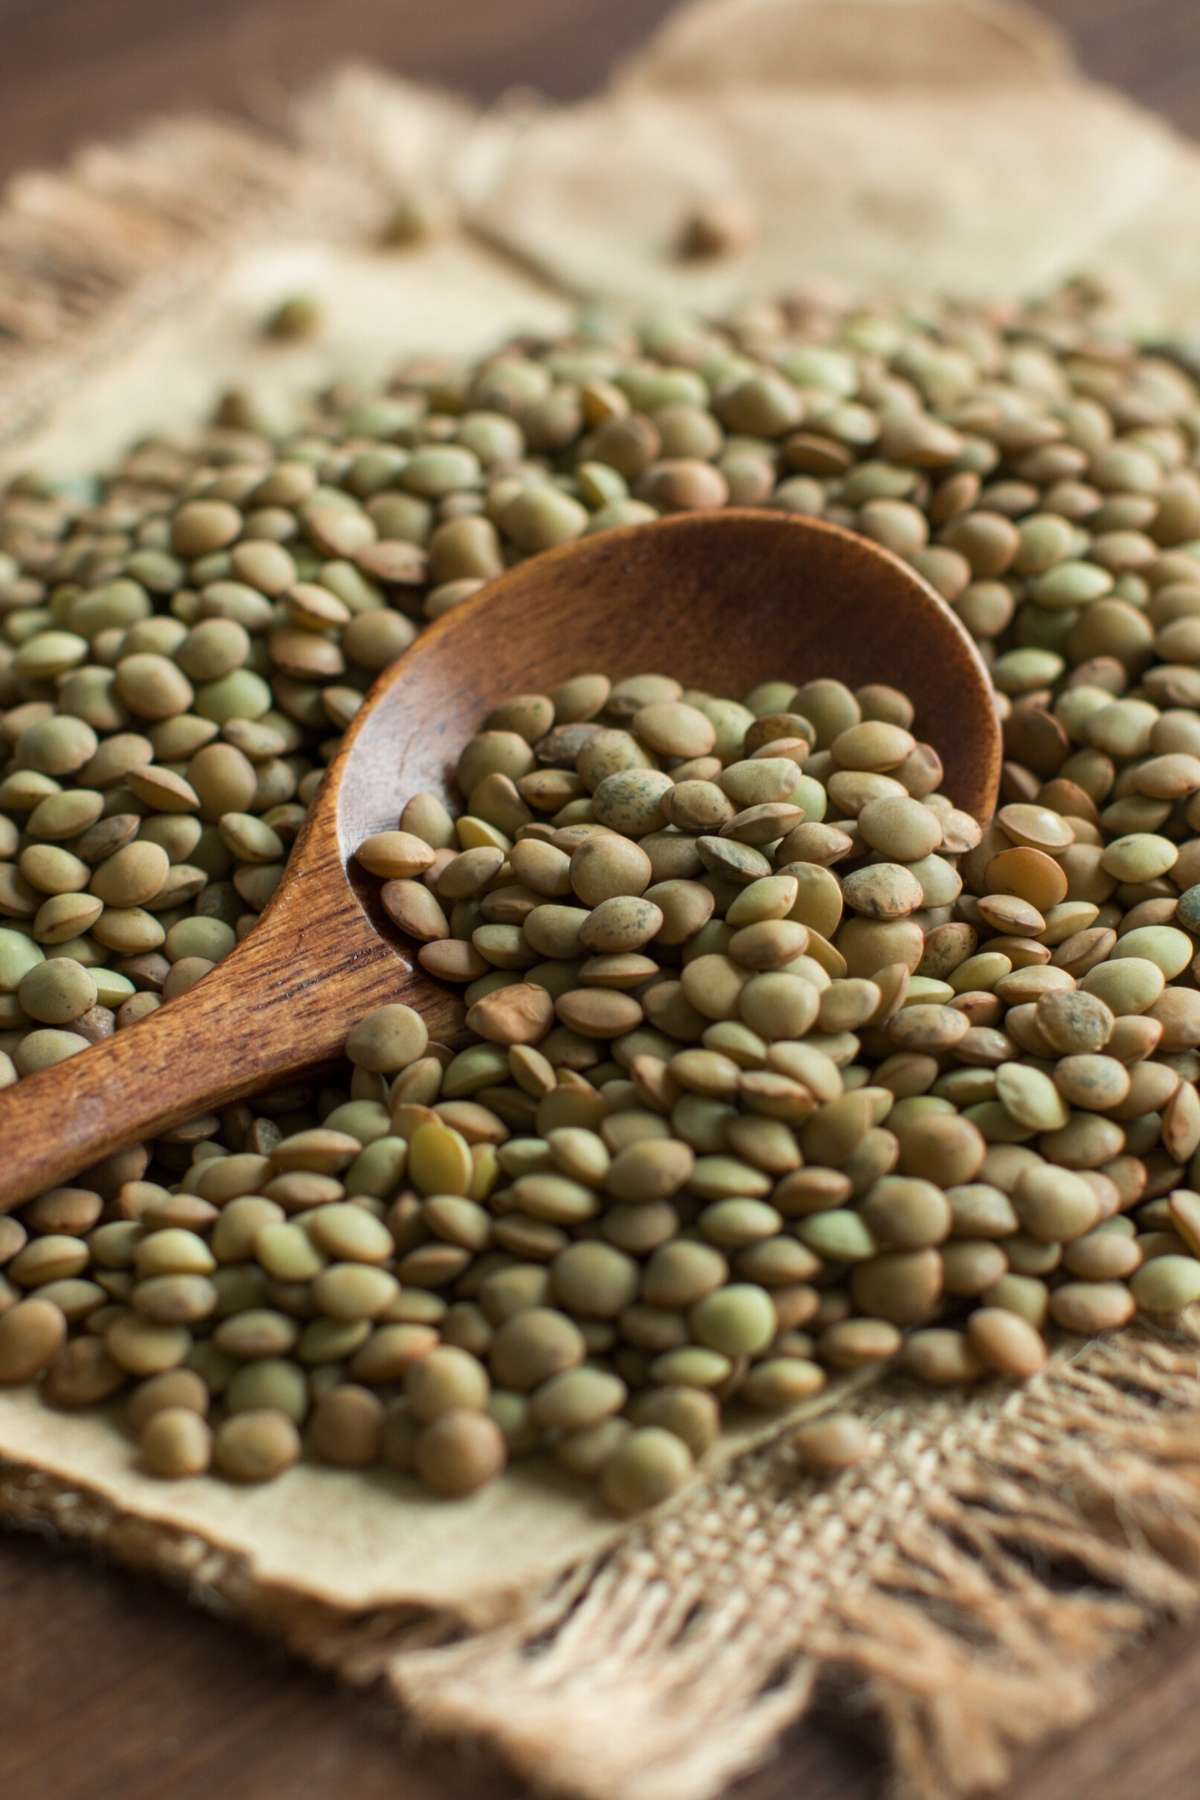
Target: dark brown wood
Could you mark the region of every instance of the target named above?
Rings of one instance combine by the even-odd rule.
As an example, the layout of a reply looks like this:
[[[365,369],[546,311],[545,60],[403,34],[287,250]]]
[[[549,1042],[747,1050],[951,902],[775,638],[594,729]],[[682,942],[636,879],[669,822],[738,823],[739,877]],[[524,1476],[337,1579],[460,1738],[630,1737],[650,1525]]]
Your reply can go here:
[[[108,1570],[85,1555],[30,1539],[0,1539],[0,1611],[8,1622],[36,1618],[38,1626],[9,1645],[0,1670],[0,1791],[12,1800],[173,1800],[342,1800],[438,1800],[471,1787],[479,1800],[518,1800],[524,1788],[490,1757],[416,1745],[393,1709],[379,1698],[337,1691],[329,1679],[243,1627],[191,1608],[153,1576]],[[107,1720],[102,1742],[92,1736],[101,1717]]]
[[[0,1538],[0,1613],[5,1627],[0,1669],[0,1792],[14,1800],[212,1800],[342,1800],[515,1800],[530,1793],[487,1756],[471,1757],[398,1733],[383,1707],[344,1694],[237,1625],[200,1615],[159,1583],[23,1537]],[[0,175],[61,159],[75,147],[177,106],[202,106],[269,122],[280,115],[282,89],[344,57],[373,58],[416,79],[433,79],[487,100],[515,83],[568,99],[591,91],[671,11],[671,0],[458,0],[442,7],[411,0],[45,0],[0,0]],[[1114,1681],[1112,1702],[1087,1726],[1026,1765],[1002,1800],[1181,1800],[1200,1792],[1200,1633],[1181,1627],[1132,1652]],[[1085,67],[1194,131],[1200,128],[1200,42],[1194,0],[1041,0],[1038,9],[1071,32]],[[788,1735],[766,1768],[736,1787],[738,1800],[881,1800],[884,1788],[876,1742],[860,1707],[840,1702]]]
[[[237,1621],[215,1618],[194,1608],[152,1576],[106,1566],[77,1551],[31,1539],[0,1536],[0,1609],[9,1639],[0,1664],[0,1791],[7,1800],[284,1800],[532,1800],[531,1790],[484,1748],[422,1738],[380,1695],[346,1691]],[[730,1793],[734,1800],[883,1800],[880,1755],[856,1708],[845,1725],[827,1708],[828,1723],[793,1733],[781,1755]],[[1077,1800],[1067,1789],[1056,1800]]]
[[[408,996],[414,976],[410,959],[377,936],[336,863],[298,866],[280,902],[214,974],[194,990],[72,1060],[30,1078],[17,1090],[0,1090],[0,1141],[4,1146],[0,1213],[45,1190],[120,1148],[313,1068],[339,1053],[350,1025],[374,1006]],[[433,1037],[444,1039],[457,1020],[454,997],[425,981],[421,1004]]]
[[[674,0],[458,0],[443,6],[420,0],[158,0],[0,0],[0,173],[59,161],[79,144],[125,131],[148,115],[198,106],[270,125],[281,122],[287,91],[346,61],[370,59],[415,79],[436,82],[483,100],[530,84],[559,99],[583,97],[673,9]]]
[[[551,688],[579,669],[595,668],[615,676],[656,668],[720,692],[742,693],[766,678],[836,676],[852,685],[889,681],[918,702],[916,729],[943,757],[945,792],[981,819],[993,810],[1000,773],[1000,732],[984,665],[957,617],[909,567],[881,548],[834,525],[773,513],[733,509],[706,514],[682,514],[581,540],[521,564],[433,625],[374,686],[333,761],[271,905],[243,943],[193,990],[88,1052],[0,1093],[0,1140],[6,1147],[0,1206],[15,1206],[123,1146],[305,1071],[337,1054],[351,1025],[373,1006],[401,999],[420,1009],[435,1039],[455,1032],[459,1007],[452,995],[417,968],[379,906],[378,885],[353,869],[353,852],[367,835],[395,823],[404,799],[416,791],[445,790],[456,752],[493,703],[515,690]]]
[[[672,0],[462,0],[439,6],[420,0],[183,0],[0,0],[0,176],[33,164],[54,163],[91,138],[121,132],[150,113],[199,106],[271,124],[282,116],[284,91],[343,60],[370,58],[412,78],[436,81],[486,101],[512,87],[534,87],[556,99],[585,96],[673,10]],[[1194,133],[1200,126],[1200,61],[1193,0],[1040,0],[1037,9],[1068,30],[1089,73],[1123,87]]]

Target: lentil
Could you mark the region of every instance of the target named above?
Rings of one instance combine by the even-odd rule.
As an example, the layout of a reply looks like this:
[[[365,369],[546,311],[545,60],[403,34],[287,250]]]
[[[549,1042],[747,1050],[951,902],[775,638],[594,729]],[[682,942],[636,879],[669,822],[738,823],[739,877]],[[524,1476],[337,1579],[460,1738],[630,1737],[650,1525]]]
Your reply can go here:
[[[962,315],[902,318],[868,351],[853,318],[819,307],[819,343],[781,315],[769,353],[736,322],[703,338],[737,373],[713,390],[655,337],[594,345],[604,371],[575,394],[551,375],[556,346],[526,344],[465,374],[468,411],[414,368],[396,390],[406,422],[372,435],[330,398],[296,436],[240,435],[244,501],[220,431],[132,450],[106,490],[125,509],[116,525],[71,493],[0,496],[0,542],[53,599],[44,625],[19,606],[4,617],[0,860],[0,1082],[49,1066],[183,990],[229,951],[268,899],[324,761],[368,684],[419,628],[510,558],[624,518],[733,500],[835,514],[920,567],[982,643],[1006,714],[1006,804],[982,835],[940,796],[917,705],[889,690],[774,679],[737,702],[656,675],[613,682],[595,671],[497,706],[459,764],[465,819],[428,794],[360,848],[389,914],[421,943],[426,971],[463,984],[475,1044],[446,1067],[415,1013],[384,1006],[357,1027],[333,1089],[239,1109],[155,1145],[150,1195],[108,1189],[72,1213],[38,1202],[7,1224],[0,1379],[36,1379],[62,1405],[130,1387],[164,1474],[204,1466],[195,1382],[217,1405],[213,1463],[238,1480],[291,1464],[310,1405],[305,1367],[331,1371],[313,1418],[317,1453],[415,1466],[438,1492],[465,1492],[549,1431],[624,1511],[673,1492],[715,1435],[725,1401],[790,1405],[949,1305],[963,1318],[910,1334],[899,1359],[932,1381],[1032,1374],[1046,1354],[1042,1328],[1115,1329],[1137,1308],[1167,1322],[1200,1295],[1189,1191],[1163,1187],[1195,1154],[1196,953],[1200,750],[1183,545],[1196,522],[1138,427],[1144,382],[1154,384],[1169,468],[1195,463],[1195,384],[1129,348],[1097,400],[1086,317],[971,318],[964,388],[1004,379],[1029,417],[950,426],[920,365]],[[473,1403],[383,1426],[374,1385],[408,1380],[433,1356],[464,1355],[506,1430]],[[589,1418],[619,1378],[605,1363],[634,1356],[624,1417]],[[875,412],[872,384],[904,379],[902,413]],[[1095,422],[1060,445],[1061,417],[1083,404]]]

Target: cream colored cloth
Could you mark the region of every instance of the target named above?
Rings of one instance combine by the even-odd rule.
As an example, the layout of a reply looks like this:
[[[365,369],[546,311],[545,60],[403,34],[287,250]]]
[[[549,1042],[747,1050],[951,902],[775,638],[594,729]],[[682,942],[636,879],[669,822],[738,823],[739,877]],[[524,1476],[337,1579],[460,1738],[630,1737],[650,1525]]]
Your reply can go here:
[[[569,317],[570,297],[588,293],[714,309],[783,289],[812,288],[860,297],[939,290],[1009,299],[1044,290],[1083,270],[1106,279],[1132,322],[1150,332],[1200,316],[1200,262],[1192,246],[1200,202],[1200,151],[1150,114],[1080,76],[1060,35],[1026,7],[997,0],[700,0],[680,10],[599,98],[567,108],[508,101],[489,112],[369,69],[348,68],[296,104],[291,146],[208,121],[166,121],[128,147],[94,149],[67,175],[32,175],[14,183],[0,225],[0,439],[5,462],[84,471],[142,428],[201,416],[218,386],[241,381],[280,405],[335,372],[368,378],[389,368],[402,347],[475,354],[513,330],[554,331]],[[369,240],[398,191],[430,182],[444,186],[463,210],[461,230],[416,252],[381,257]],[[735,199],[755,223],[744,252],[706,262],[678,258],[679,231],[697,203]],[[253,330],[266,305],[296,288],[320,295],[329,322],[318,343],[264,352]]]

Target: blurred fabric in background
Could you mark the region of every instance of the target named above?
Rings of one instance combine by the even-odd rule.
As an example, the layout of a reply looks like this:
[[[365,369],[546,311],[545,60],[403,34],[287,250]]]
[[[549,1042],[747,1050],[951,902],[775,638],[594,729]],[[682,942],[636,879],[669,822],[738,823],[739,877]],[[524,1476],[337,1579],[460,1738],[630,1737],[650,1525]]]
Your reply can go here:
[[[487,101],[512,87],[532,86],[560,101],[589,94],[673,9],[672,0],[454,0],[444,6],[425,0],[167,0],[0,0],[0,176],[30,165],[55,163],[92,136],[113,136],[148,114],[189,107],[216,109],[266,122],[281,110],[284,91],[348,59],[367,60]],[[1194,0],[1036,0],[1035,8],[1068,32],[1085,69],[1154,107],[1194,134],[1200,130],[1200,37]]]

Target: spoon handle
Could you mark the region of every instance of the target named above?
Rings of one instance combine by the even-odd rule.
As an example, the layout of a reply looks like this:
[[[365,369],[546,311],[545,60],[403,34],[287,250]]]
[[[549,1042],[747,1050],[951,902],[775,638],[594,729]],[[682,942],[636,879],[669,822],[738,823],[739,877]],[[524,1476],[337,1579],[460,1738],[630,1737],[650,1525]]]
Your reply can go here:
[[[298,877],[287,900],[264,914],[251,935],[196,987],[98,1045],[0,1091],[0,1213],[47,1190],[108,1155],[206,1112],[295,1077],[339,1053],[351,1024],[376,1005],[403,999],[419,1006],[435,1038],[451,1026],[454,1004],[372,929],[347,889],[341,903],[317,882],[306,897],[304,877]]]

